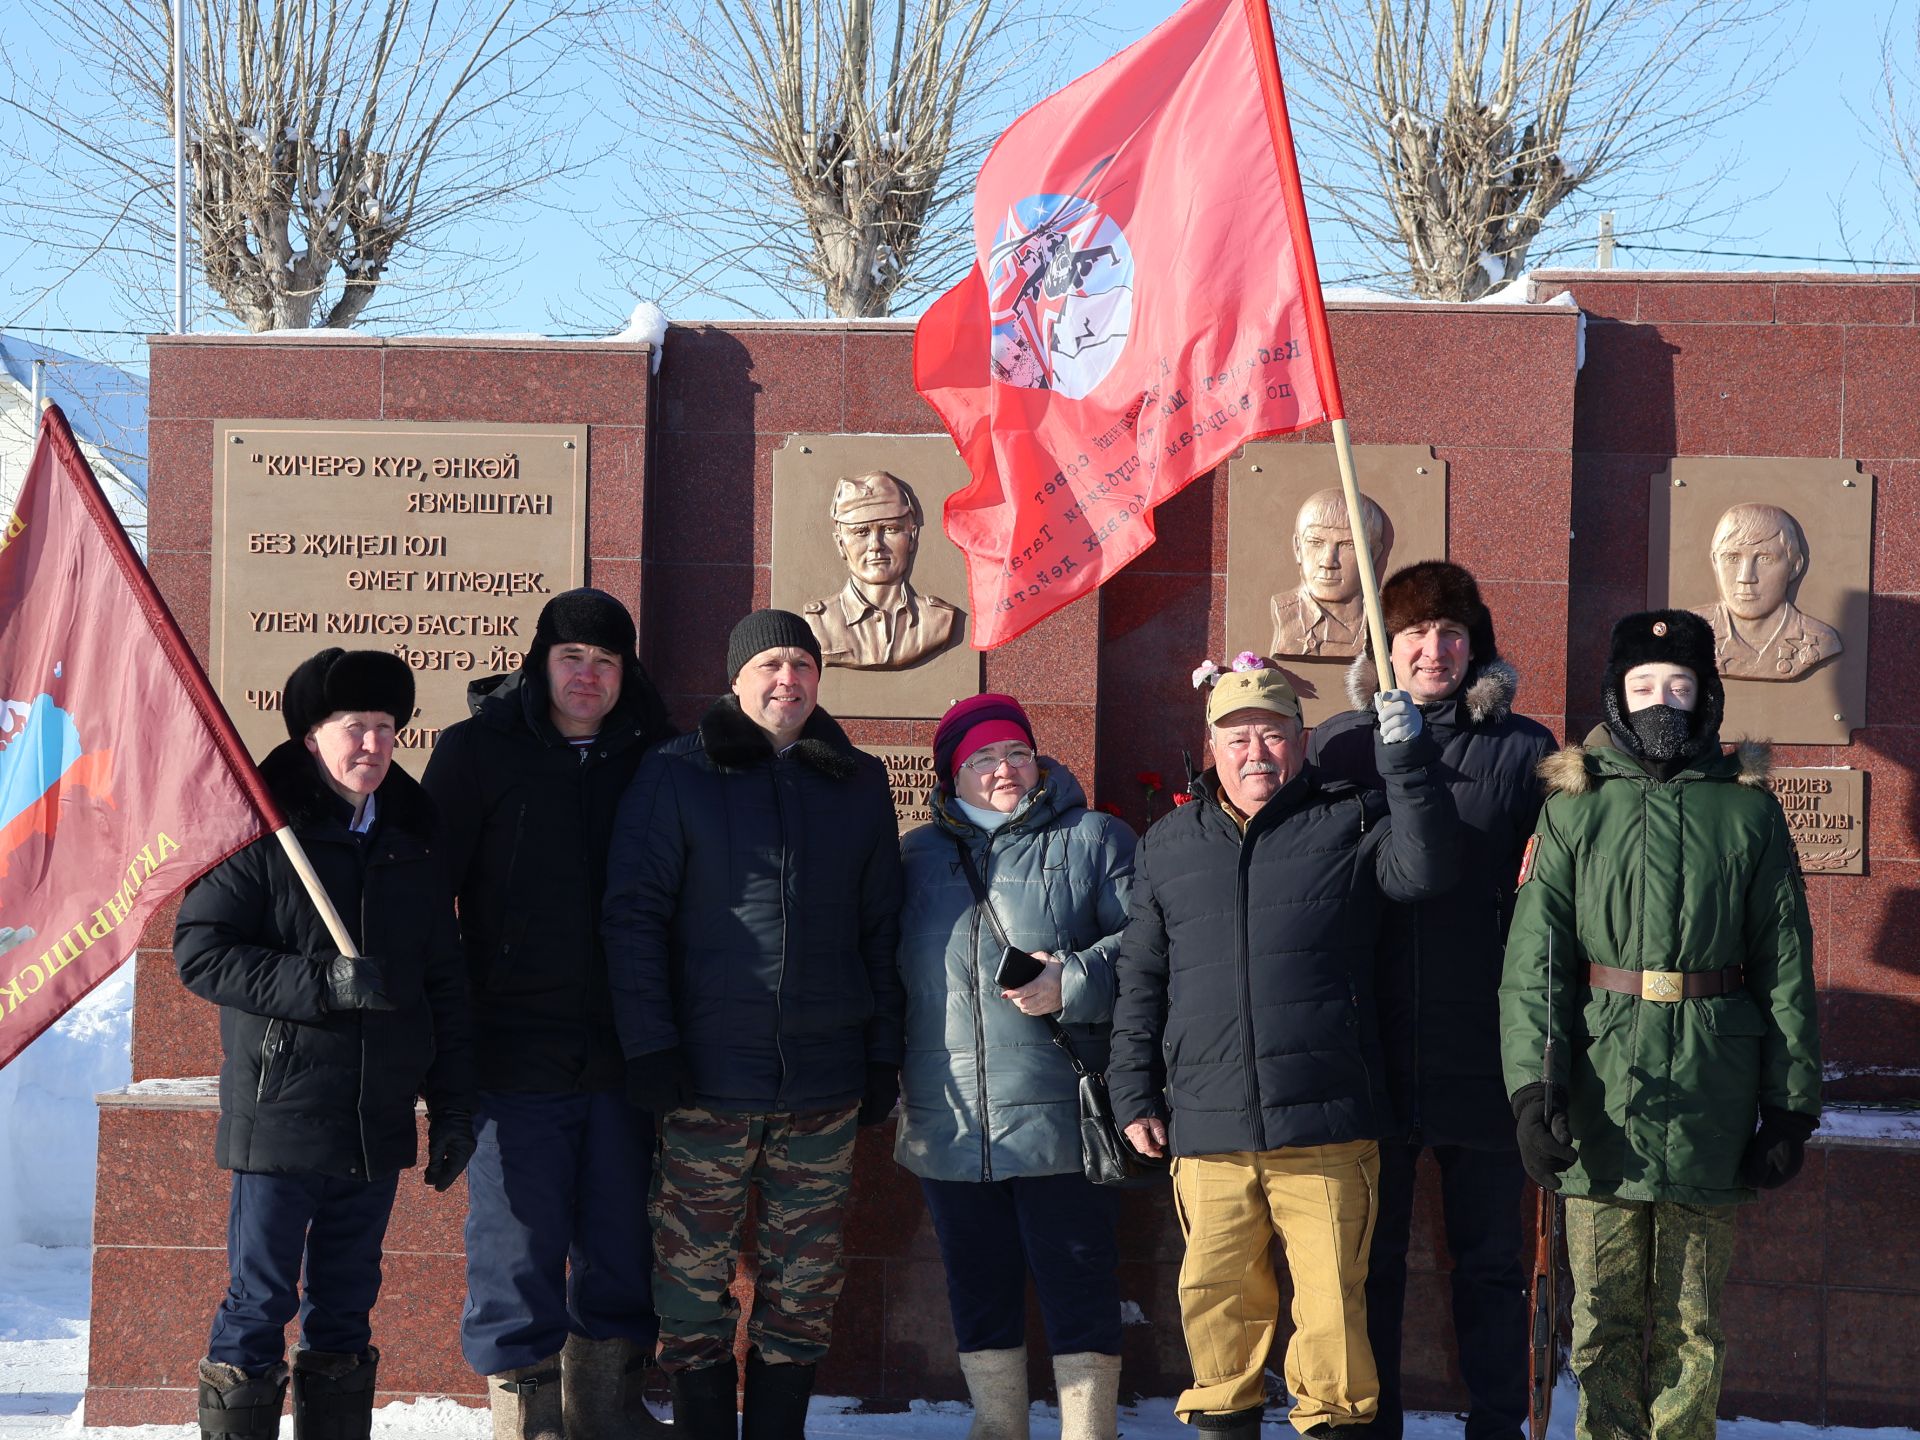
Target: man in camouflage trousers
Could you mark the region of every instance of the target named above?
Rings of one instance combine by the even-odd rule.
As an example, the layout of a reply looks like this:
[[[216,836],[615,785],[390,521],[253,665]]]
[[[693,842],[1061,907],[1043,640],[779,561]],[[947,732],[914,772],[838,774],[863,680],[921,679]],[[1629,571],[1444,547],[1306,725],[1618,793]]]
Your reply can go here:
[[[733,630],[727,659],[732,693],[707,712],[695,733],[658,748],[643,763],[616,819],[602,926],[630,1100],[660,1116],[661,1151],[653,1184],[660,1365],[672,1376],[676,1440],[732,1440],[735,1433],[734,1270],[750,1199],[756,1201],[758,1270],[749,1322],[742,1440],[800,1440],[816,1363],[826,1354],[842,1279],[841,1232],[857,1125],[884,1121],[897,1099],[905,996],[894,964],[902,886],[896,827],[885,771],[817,707],[821,646],[801,616],[771,609],[750,615]]]

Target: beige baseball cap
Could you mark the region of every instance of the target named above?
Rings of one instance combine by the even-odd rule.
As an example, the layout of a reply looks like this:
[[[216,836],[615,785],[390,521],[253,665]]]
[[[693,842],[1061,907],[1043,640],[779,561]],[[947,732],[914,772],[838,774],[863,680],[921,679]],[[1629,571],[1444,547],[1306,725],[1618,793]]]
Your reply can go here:
[[[1226,672],[1212,687],[1207,701],[1206,718],[1209,725],[1216,724],[1224,717],[1241,710],[1256,709],[1296,718],[1301,714],[1300,703],[1292,687],[1281,672],[1270,665],[1264,669]]]

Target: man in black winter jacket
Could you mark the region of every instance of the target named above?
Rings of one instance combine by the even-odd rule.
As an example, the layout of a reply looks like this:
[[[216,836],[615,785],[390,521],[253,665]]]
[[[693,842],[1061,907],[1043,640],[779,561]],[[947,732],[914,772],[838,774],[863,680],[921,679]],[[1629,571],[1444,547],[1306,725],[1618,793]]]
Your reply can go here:
[[[1181,1418],[1236,1440],[1257,1440],[1280,1296],[1268,1254],[1274,1232],[1281,1234],[1294,1290],[1295,1330],[1284,1359],[1294,1427],[1312,1436],[1371,1421],[1379,1399],[1361,1302],[1378,1167],[1376,1139],[1392,1127],[1374,1014],[1373,973],[1383,900],[1415,900],[1441,892],[1454,880],[1454,807],[1431,769],[1435,751],[1406,692],[1381,695],[1377,754],[1386,796],[1324,778],[1307,765],[1298,701],[1280,672],[1248,655],[1215,684],[1206,709],[1214,766],[1193,785],[1194,799],[1153,824],[1137,852],[1132,916],[1122,944],[1108,1078],[1115,1115],[1137,1147],[1154,1155],[1171,1148],[1176,1204],[1187,1246],[1178,1289],[1195,1382],[1175,1403]]]
[[[432,803],[392,759],[396,725],[413,715],[413,678],[391,653],[328,649],[296,668],[282,692],[289,737],[259,767],[359,953],[343,956],[277,840],[262,838],[222,863],[188,890],[177,917],[173,951],[181,979],[193,993],[220,1006],[223,1053],[217,1163],[233,1171],[229,1230],[230,1283],[198,1372],[202,1435],[277,1438],[289,1369],[282,1361],[285,1325],[299,1312],[302,1338],[291,1369],[297,1435],[367,1435],[379,1361],[368,1320],[379,1290],[382,1246],[400,1172],[416,1161],[415,1097],[425,1096],[430,1120],[426,1182],[444,1192],[472,1157],[473,1068],[465,980]]]
[[[734,1304],[729,1289],[750,1188],[758,1197],[759,1278],[748,1328],[744,1427],[753,1440],[800,1440],[815,1364],[825,1353],[842,1276],[840,1227],[850,1180],[855,1124],[883,1121],[897,1100],[905,999],[895,963],[902,881],[895,820],[886,775],[817,705],[821,649],[806,621],[787,611],[763,610],[736,625],[728,649],[732,693],[706,712],[696,733],[661,746],[644,763],[618,814],[610,859],[604,930],[630,1097],[659,1115],[662,1149],[654,1212],[661,1365],[672,1375],[676,1437],[685,1440],[731,1440],[735,1430]]]
[[[1461,881],[1444,896],[1391,907],[1379,971],[1382,1040],[1396,1115],[1395,1133],[1381,1144],[1380,1205],[1366,1287],[1368,1329],[1381,1384],[1381,1405],[1372,1432],[1382,1440],[1400,1440],[1403,1428],[1400,1369],[1407,1258],[1418,1156],[1429,1147],[1439,1168],[1451,1272],[1452,1309],[1461,1369],[1470,1395],[1467,1440],[1518,1440],[1526,1420],[1527,1347],[1521,1224],[1523,1174],[1501,1070],[1498,997],[1506,930],[1522,852],[1535,826],[1544,792],[1535,768],[1556,746],[1547,728],[1511,710],[1519,677],[1498,655],[1491,617],[1469,572],[1449,562],[1428,561],[1398,571],[1380,592],[1396,678],[1410,690],[1441,752],[1439,772],[1459,811]],[[1307,758],[1324,773],[1378,790],[1370,703],[1378,684],[1371,661],[1362,656],[1349,671],[1349,694],[1355,708],[1314,729]]]
[[[442,812],[474,999],[481,1089],[465,1238],[469,1292],[462,1318],[462,1350],[475,1372],[488,1377],[497,1434],[530,1440],[565,1429],[570,1440],[630,1435],[648,1423],[637,1380],[652,1355],[658,1327],[651,1304],[651,1243],[642,1206],[651,1177],[652,1119],[627,1103],[598,921],[614,814],[648,747],[671,734],[664,705],[636,656],[634,621],[614,596],[586,587],[558,595],[543,608],[521,669],[469,686],[471,717],[446,729],[422,781]]]

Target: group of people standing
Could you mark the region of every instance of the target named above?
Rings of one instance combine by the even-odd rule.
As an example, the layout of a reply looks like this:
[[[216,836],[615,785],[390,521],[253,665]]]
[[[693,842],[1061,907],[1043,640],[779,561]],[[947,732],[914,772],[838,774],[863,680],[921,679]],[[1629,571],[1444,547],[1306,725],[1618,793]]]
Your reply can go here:
[[[1027,1440],[1027,1287],[1037,1293],[1066,1440],[1114,1440],[1122,1355],[1117,1192],[1085,1178],[1074,1057],[1106,1078],[1115,1118],[1141,1156],[1168,1156],[1184,1252],[1178,1298],[1193,1377],[1176,1410],[1200,1429],[1257,1440],[1281,1306],[1275,1236],[1293,1299],[1283,1373],[1300,1433],[1400,1436],[1400,1350],[1414,1176],[1424,1150],[1439,1166],[1470,1440],[1513,1440],[1527,1415],[1522,1175],[1565,1193],[1583,1437],[1709,1436],[1723,1360],[1718,1305],[1737,1203],[1792,1177],[1820,1110],[1808,914],[1785,823],[1754,747],[1723,754],[1712,631],[1686,611],[1629,616],[1615,628],[1598,729],[1566,750],[1513,708],[1517,684],[1470,574],[1432,561],[1404,569],[1381,590],[1398,689],[1382,692],[1364,659],[1349,675],[1354,710],[1308,732],[1284,673],[1255,656],[1202,671],[1210,765],[1142,839],[1089,801],[1011,695],[959,701],[935,730],[932,822],[899,837],[885,773],[818,704],[821,646],[802,616],[757,610],[731,632],[725,696],[676,736],[616,599],[580,589],[548,603],[521,671],[471,686],[472,716],[444,733],[419,785],[392,764],[393,733],[412,716],[412,677],[392,655],[323,650],[284,689],[288,740],[261,765],[360,952],[336,948],[277,845],[257,843],[206,876],[182,903],[174,950],[184,983],[222,1008],[220,1163],[233,1170],[228,1283],[199,1372],[202,1435],[274,1436],[290,1383],[297,1436],[367,1437],[379,1363],[369,1321],[399,1171],[415,1163],[415,1097],[427,1102],[427,1184],[469,1179],[463,1354],[487,1382],[499,1440],[592,1440],[654,1431],[640,1391],[657,1364],[681,1440],[799,1440],[843,1277],[841,1242],[856,1130],[898,1114],[895,1159],[918,1178],[941,1253],[975,1440]],[[752,1231],[746,1364],[735,1364],[735,1272]]]

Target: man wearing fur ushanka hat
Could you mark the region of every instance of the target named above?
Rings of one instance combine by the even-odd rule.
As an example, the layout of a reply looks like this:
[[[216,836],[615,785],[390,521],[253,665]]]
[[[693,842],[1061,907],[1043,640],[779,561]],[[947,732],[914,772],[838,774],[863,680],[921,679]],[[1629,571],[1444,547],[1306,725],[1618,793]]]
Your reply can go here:
[[[412,719],[415,687],[407,664],[390,653],[329,648],[297,666],[283,688],[282,712],[289,736],[259,768],[359,953],[342,954],[278,841],[264,837],[222,862],[189,889],[179,909],[173,948],[179,975],[190,992],[221,1007],[222,1064],[216,1162],[233,1172],[228,1237],[230,1280],[197,1372],[201,1432],[233,1437],[276,1437],[290,1379],[297,1435],[367,1435],[380,1360],[369,1321],[380,1288],[382,1246],[401,1171],[416,1163],[416,1097],[429,1109],[425,1182],[445,1192],[474,1155],[474,1079],[466,978],[435,808],[420,786],[393,762],[396,730]],[[283,1355],[286,1326],[299,1314],[300,1331],[290,1370]]]
[[[1499,654],[1492,617],[1471,574],[1457,564],[1430,560],[1400,569],[1382,588],[1381,601],[1396,680],[1411,692],[1442,755],[1438,772],[1453,797],[1461,823],[1461,881],[1444,895],[1390,908],[1377,974],[1383,1050],[1395,1111],[1395,1133],[1381,1143],[1380,1217],[1374,1232],[1366,1289],[1368,1330],[1381,1380],[1381,1406],[1372,1431],[1379,1440],[1398,1440],[1402,1432],[1400,1357],[1416,1167],[1422,1150],[1430,1150],[1439,1172],[1452,1270],[1452,1316],[1470,1402],[1467,1433],[1473,1440],[1518,1437],[1526,1416],[1527,1345],[1520,1216],[1524,1178],[1501,1072],[1497,1001],[1506,924],[1521,853],[1534,827],[1543,793],[1535,768],[1555,747],[1548,729],[1513,710],[1519,675]],[[1315,728],[1308,757],[1325,772],[1377,790],[1371,700],[1378,687],[1371,658],[1363,655],[1348,670],[1348,692],[1354,708]]]
[[[1627,616],[1615,626],[1601,694],[1607,721],[1542,766],[1550,791],[1522,864],[1500,995],[1503,1059],[1523,1162],[1539,1185],[1565,1194],[1568,1249],[1575,1287],[1571,1365],[1580,1383],[1579,1436],[1711,1440],[1725,1357],[1720,1294],[1731,1261],[1736,1207],[1795,1176],[1820,1112],[1820,1059],[1809,916],[1788,824],[1767,782],[1767,749],[1748,742],[1725,754],[1719,736],[1722,696],[1709,625],[1691,611],[1661,610]],[[1552,1038],[1552,1075],[1543,1080],[1543,1050]]]

